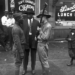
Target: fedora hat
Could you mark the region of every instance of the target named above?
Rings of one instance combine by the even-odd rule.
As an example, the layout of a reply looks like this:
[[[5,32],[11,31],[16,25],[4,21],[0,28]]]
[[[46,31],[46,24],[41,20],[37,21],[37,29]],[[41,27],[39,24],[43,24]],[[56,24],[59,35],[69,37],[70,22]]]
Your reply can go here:
[[[48,13],[45,9],[44,14],[42,14],[43,10],[41,10],[40,14],[37,15],[37,18],[41,18],[39,17],[44,16],[46,17],[49,18],[52,16],[49,14]]]
[[[27,11],[24,12],[24,14],[28,14],[35,15],[35,14],[33,10],[34,9],[28,8]]]

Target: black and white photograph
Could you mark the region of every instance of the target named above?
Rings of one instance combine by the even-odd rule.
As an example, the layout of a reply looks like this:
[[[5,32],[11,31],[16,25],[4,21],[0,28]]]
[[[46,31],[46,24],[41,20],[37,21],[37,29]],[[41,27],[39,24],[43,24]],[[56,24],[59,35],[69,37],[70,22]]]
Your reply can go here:
[[[75,0],[0,0],[0,75],[75,75]]]

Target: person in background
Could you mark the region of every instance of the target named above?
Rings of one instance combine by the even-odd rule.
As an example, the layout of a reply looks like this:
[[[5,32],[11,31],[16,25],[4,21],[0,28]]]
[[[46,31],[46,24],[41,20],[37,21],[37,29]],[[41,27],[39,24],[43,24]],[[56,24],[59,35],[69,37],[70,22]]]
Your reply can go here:
[[[8,15],[8,11],[5,11],[4,14],[4,16],[2,16],[1,21],[3,26],[6,26],[7,24]]]
[[[41,63],[43,71],[43,75],[50,75],[50,68],[48,60],[48,48],[49,50],[48,45],[50,37],[50,34],[52,26],[51,25],[48,21],[48,20],[51,16],[51,14],[50,16],[46,10],[45,11],[43,15],[41,10],[41,12],[37,17],[37,18],[41,18],[42,15],[42,24],[39,32],[38,39],[37,52],[38,50],[39,59]]]
[[[1,19],[2,28],[3,28],[4,39],[3,43],[4,41],[3,45],[6,51],[6,45],[8,41],[8,32],[7,23],[8,15],[8,11],[4,11],[4,14]]]
[[[27,72],[28,61],[29,57],[29,53],[31,52],[31,73],[34,74],[35,74],[35,69],[36,59],[37,45],[37,41],[36,37],[37,29],[40,24],[36,19],[34,19],[33,15],[35,14],[33,10],[30,8],[28,8],[26,13],[25,14],[27,15],[24,15],[23,22],[23,26],[21,26],[24,32],[24,34],[26,37],[26,43],[25,48],[24,52],[25,50],[24,54],[25,56],[24,57],[24,61],[23,66],[24,64],[24,70],[23,75],[25,75]]]
[[[25,36],[23,31],[19,25],[19,23],[20,15],[14,14],[15,23],[12,25],[11,24],[12,29],[12,33],[13,41],[13,46],[12,50],[15,58],[15,67],[16,65],[15,75],[19,75],[20,69],[20,67],[24,58],[24,53],[26,41],[25,40]]]
[[[9,50],[12,50],[12,46],[13,42],[11,33],[12,31],[12,26],[15,22],[15,20],[13,16],[13,13],[11,12],[10,11],[8,17],[7,22],[8,34],[8,40]]]
[[[9,14],[6,10],[5,13],[5,14],[1,19],[1,20],[3,27],[5,36],[4,40],[5,44],[5,49],[7,50],[11,50],[12,45],[12,41],[11,30],[11,24],[12,26],[15,22],[15,19],[13,17],[13,13],[9,12]]]
[[[7,21],[6,26],[9,27],[15,23],[15,19],[14,19],[12,11],[11,13],[10,11],[8,17]]]
[[[1,23],[1,20],[0,22],[0,45],[4,47],[3,48],[5,48],[4,37],[4,32],[3,27]],[[4,50],[5,50],[6,49],[4,49]]]
[[[69,34],[68,34],[66,39],[68,42],[68,49],[69,55],[71,59],[70,64],[66,65],[68,66],[72,66],[73,65],[73,61],[75,58],[75,30],[73,29],[72,28]]]

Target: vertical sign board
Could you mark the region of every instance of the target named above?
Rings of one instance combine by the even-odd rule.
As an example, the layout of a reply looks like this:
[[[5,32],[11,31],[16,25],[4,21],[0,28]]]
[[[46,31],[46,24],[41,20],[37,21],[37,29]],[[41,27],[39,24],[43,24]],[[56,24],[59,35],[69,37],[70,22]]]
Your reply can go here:
[[[35,3],[33,1],[29,1],[21,0],[16,0],[15,7],[15,11],[19,12],[24,13],[28,10],[26,9],[32,9],[34,13],[35,11],[35,5],[34,7]]]
[[[75,22],[75,3],[73,2],[63,2],[63,4],[60,4],[60,7],[59,5],[57,6],[56,6],[55,19],[56,21],[60,21],[59,20],[66,25],[69,25],[67,24],[71,25],[75,24],[74,20]]]

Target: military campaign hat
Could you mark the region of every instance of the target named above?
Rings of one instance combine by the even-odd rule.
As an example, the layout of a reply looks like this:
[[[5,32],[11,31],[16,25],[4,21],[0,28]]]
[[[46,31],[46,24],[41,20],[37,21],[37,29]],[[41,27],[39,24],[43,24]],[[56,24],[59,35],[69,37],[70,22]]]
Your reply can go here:
[[[50,16],[52,15],[48,14],[48,13],[45,9],[44,14],[42,14],[43,10],[41,10],[40,14],[37,15],[37,18],[40,18],[42,16],[46,16],[48,18],[52,17]]]
[[[23,14],[19,13],[14,13],[13,16],[16,21],[19,21],[21,19],[21,15]]]

